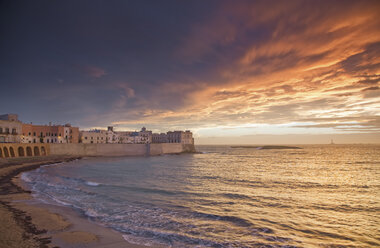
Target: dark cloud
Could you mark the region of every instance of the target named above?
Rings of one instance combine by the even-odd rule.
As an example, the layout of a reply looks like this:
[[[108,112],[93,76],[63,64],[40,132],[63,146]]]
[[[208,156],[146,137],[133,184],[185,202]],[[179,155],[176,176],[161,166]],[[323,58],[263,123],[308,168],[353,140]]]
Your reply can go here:
[[[326,2],[298,1],[283,2],[275,1],[190,1],[186,2],[170,1],[95,1],[36,1],[24,3],[13,1],[2,1],[0,13],[0,108],[1,112],[18,112],[23,120],[46,123],[50,121],[62,122],[73,121],[82,126],[106,126],[112,122],[116,125],[130,127],[134,125],[146,124],[156,128],[162,126],[179,128],[249,124],[260,123],[290,123],[310,120],[308,128],[329,127],[341,130],[345,120],[339,118],[355,115],[355,118],[376,116],[379,110],[375,99],[379,97],[380,45],[379,20],[380,4],[376,1],[330,1]],[[324,118],[329,121],[341,120],[336,126],[325,122]],[[357,124],[350,124],[350,130]]]
[[[368,91],[379,90],[380,88],[377,86],[373,86],[375,87],[369,87],[362,90],[363,91]]]
[[[106,75],[106,71],[103,69],[98,67],[92,66],[82,66],[84,67],[80,67],[80,70],[87,75],[91,77],[98,78],[102,77],[102,76]]]

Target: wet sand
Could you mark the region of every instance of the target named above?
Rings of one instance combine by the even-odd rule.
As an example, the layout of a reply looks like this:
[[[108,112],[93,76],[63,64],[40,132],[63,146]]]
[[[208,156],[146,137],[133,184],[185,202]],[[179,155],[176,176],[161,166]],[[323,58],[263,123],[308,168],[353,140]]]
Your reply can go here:
[[[120,233],[93,223],[85,218],[75,211],[69,208],[61,206],[55,206],[42,203],[32,197],[30,192],[19,178],[20,173],[38,168],[42,165],[71,161],[80,158],[74,157],[66,157],[50,156],[48,157],[18,158],[8,159],[0,159],[0,247],[17,248],[52,247],[72,248],[76,247],[91,248],[117,248],[121,247],[132,248],[141,248],[145,246],[131,244],[125,241]]]

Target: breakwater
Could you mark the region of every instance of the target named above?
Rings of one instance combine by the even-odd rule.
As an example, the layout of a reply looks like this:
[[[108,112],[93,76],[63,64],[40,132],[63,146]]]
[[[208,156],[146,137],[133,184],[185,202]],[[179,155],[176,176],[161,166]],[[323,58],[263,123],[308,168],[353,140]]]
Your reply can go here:
[[[55,155],[74,156],[143,156],[167,154],[172,154],[188,152],[195,152],[194,145],[175,143],[164,143],[142,144],[86,144],[80,143],[72,144],[29,144],[5,143],[0,145],[0,157],[4,158],[19,157],[27,157]]]

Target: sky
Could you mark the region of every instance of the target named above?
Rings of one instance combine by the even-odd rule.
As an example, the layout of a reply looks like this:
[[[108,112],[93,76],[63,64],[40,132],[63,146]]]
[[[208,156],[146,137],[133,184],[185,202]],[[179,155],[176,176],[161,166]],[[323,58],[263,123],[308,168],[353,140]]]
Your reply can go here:
[[[197,144],[291,144],[330,143],[331,138],[336,143],[380,143],[380,1],[224,1],[220,0],[164,1],[87,0],[77,1],[0,1],[0,113],[17,113],[23,122],[64,124],[68,122],[83,129],[102,128],[112,125],[117,130],[137,130],[144,126],[155,132],[190,129],[194,134]]]

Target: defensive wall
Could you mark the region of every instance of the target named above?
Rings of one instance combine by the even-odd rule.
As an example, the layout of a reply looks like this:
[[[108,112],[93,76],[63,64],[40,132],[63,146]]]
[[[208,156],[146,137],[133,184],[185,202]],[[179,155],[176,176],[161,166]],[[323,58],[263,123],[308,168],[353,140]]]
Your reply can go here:
[[[187,152],[195,152],[194,145],[176,143],[130,144],[86,144],[80,143],[58,144],[42,144],[26,143],[28,144],[20,143],[0,143],[0,158],[21,157],[56,155],[75,156],[143,156],[180,153]]]
[[[46,156],[46,155],[50,154],[49,147],[50,149],[49,144],[39,144],[19,143],[0,143],[0,158],[24,157],[41,156]]]

